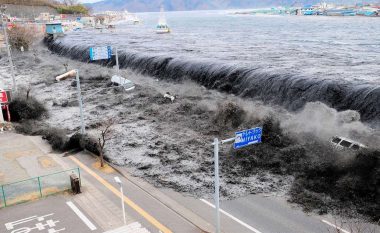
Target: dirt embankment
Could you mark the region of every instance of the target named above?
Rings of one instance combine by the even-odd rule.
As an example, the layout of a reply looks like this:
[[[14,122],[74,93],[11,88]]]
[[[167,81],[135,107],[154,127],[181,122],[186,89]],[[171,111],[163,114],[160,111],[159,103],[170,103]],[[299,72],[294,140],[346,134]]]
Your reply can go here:
[[[235,131],[258,126],[263,126],[263,143],[235,151],[228,144],[222,147],[220,156],[221,168],[221,193],[224,198],[232,198],[252,193],[272,193],[289,195],[289,200],[301,204],[309,211],[316,209],[321,213],[340,209],[357,211],[373,220],[378,220],[380,211],[379,195],[380,173],[379,150],[367,150],[356,153],[345,151],[336,151],[328,143],[330,137],[337,134],[363,141],[375,146],[379,138],[379,132],[370,129],[358,121],[356,112],[338,112],[319,103],[311,103],[297,113],[289,113],[283,109],[263,105],[259,102],[244,101],[236,97],[208,90],[193,83],[184,81],[173,83],[142,76],[123,70],[121,74],[138,84],[133,92],[125,92],[119,87],[112,87],[109,81],[113,70],[94,65],[72,61],[52,55],[45,49],[41,49],[35,57],[32,53],[18,55],[16,64],[20,72],[20,82],[25,85],[32,84],[32,95],[42,101],[49,110],[49,118],[45,119],[44,123],[65,130],[69,136],[79,130],[79,115],[75,85],[72,81],[54,82],[54,76],[64,71],[64,64],[69,62],[69,68],[79,68],[84,99],[86,128],[89,134],[95,137],[99,135],[98,129],[102,122],[112,118],[118,121],[113,127],[113,134],[106,148],[107,159],[121,165],[128,166],[133,174],[142,177],[158,186],[168,187],[197,196],[211,195],[213,186],[213,160],[211,143],[214,137],[223,139],[233,136]],[[163,97],[167,91],[176,96],[175,102]],[[316,113],[318,121],[312,118]],[[0,63],[7,62],[4,57]],[[43,124],[35,121],[36,125]]]

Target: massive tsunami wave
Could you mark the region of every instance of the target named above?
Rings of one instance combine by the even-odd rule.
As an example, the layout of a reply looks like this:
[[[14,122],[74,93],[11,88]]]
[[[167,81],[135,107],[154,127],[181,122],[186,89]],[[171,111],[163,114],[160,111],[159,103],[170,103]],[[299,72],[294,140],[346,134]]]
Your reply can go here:
[[[129,68],[146,75],[171,80],[179,80],[190,79],[208,88],[215,89],[245,98],[257,99],[269,103],[283,106],[290,110],[298,110],[308,102],[320,101],[338,110],[357,110],[361,115],[361,120],[372,124],[378,129],[380,116],[380,47],[377,42],[380,35],[380,26],[376,19],[362,18],[310,17],[280,17],[238,16],[216,11],[204,12],[171,12],[166,15],[173,30],[172,34],[160,35],[155,33],[154,28],[157,22],[158,15],[154,13],[145,13],[138,15],[145,23],[138,25],[119,24],[115,30],[85,30],[67,33],[63,38],[48,42],[49,49],[53,52],[89,63],[89,47],[109,45],[120,48],[120,64],[122,68]],[[114,58],[109,61],[104,61],[103,65],[113,66],[116,62]]]
[[[305,103],[319,101],[324,103],[338,110],[355,110],[359,112],[362,120],[374,124],[378,123],[380,116],[380,86],[368,84],[359,84],[352,82],[340,80],[322,79],[312,79],[308,77],[303,77],[302,74],[288,73],[279,73],[267,72],[260,68],[247,67],[215,62],[200,61],[194,60],[187,60],[170,56],[157,56],[139,53],[129,52],[119,52],[119,62],[121,68],[128,68],[146,75],[167,79],[179,81],[179,80],[190,79],[208,88],[230,93],[245,98],[259,99],[267,103],[277,104],[285,107],[290,110],[297,110],[303,107]],[[89,46],[81,46],[56,40],[47,42],[49,49],[55,53],[85,62],[90,62],[89,55]],[[97,62],[101,65],[114,66],[116,62],[114,56],[111,60]]]

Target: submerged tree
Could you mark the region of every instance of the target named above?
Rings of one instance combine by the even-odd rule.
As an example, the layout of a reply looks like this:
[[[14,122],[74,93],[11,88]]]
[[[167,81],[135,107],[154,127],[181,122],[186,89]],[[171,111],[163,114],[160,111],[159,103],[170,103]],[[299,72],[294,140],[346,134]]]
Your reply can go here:
[[[104,165],[104,149],[107,142],[108,141],[111,139],[111,128],[115,123],[115,121],[111,119],[104,122],[101,127],[100,132],[98,139],[98,145],[100,161],[100,165],[103,169]]]

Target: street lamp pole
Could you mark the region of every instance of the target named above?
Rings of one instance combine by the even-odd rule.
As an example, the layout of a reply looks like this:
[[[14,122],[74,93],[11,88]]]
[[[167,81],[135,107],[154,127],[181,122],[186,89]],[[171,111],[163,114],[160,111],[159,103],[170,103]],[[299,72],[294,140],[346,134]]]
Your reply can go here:
[[[7,29],[6,25],[4,21],[6,8],[8,8],[4,5],[1,5],[0,9],[1,13],[2,21],[2,25],[4,33],[8,55],[9,63],[11,69],[12,83],[13,81],[12,89],[17,92],[17,88],[16,84],[14,67],[12,57],[11,51],[9,43],[9,37],[8,39]]]
[[[125,212],[124,197],[122,183],[119,177],[115,176],[117,177],[114,177],[116,184],[117,182],[120,186],[121,200],[122,207],[123,217],[124,225],[126,225],[126,217]]]
[[[80,117],[81,127],[81,131],[80,131],[83,136],[85,133],[84,117],[83,102],[81,92],[80,82],[79,73],[79,69],[75,70],[76,74],[77,91],[78,95],[78,99],[80,111]]]

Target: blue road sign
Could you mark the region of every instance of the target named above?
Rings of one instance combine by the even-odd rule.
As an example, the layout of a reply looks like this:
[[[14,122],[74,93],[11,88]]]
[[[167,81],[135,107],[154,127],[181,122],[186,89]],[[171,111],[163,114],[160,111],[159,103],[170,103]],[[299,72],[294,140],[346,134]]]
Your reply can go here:
[[[107,59],[111,59],[112,55],[112,50],[111,46],[104,46],[102,47],[91,47],[90,50],[90,59],[91,61],[98,60]]]
[[[235,138],[234,149],[237,149],[253,144],[261,143],[262,132],[262,128],[258,127],[255,128],[246,130],[238,132],[235,133]]]

